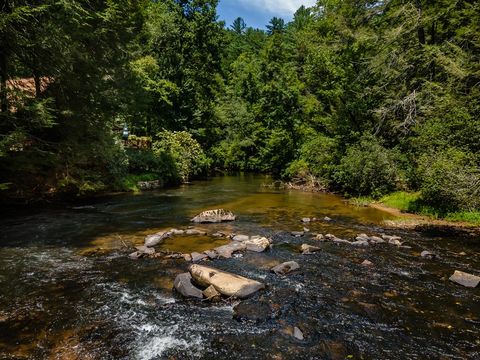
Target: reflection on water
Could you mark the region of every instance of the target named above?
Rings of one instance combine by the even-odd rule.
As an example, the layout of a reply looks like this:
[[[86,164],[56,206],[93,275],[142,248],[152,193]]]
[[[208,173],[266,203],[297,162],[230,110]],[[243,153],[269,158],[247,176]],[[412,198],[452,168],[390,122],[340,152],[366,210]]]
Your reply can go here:
[[[462,288],[447,281],[454,269],[480,273],[479,240],[454,237],[432,239],[407,231],[400,234],[410,248],[399,248],[382,245],[353,249],[343,245],[317,242],[310,237],[294,238],[288,232],[303,229],[302,217],[333,218],[332,222],[320,221],[306,225],[313,232],[330,233],[350,239],[360,232],[375,234],[382,232],[382,220],[393,219],[390,215],[375,209],[348,206],[342,198],[332,195],[271,190],[260,185],[269,179],[244,175],[240,177],[221,177],[187,186],[138,195],[123,195],[100,199],[87,204],[94,208],[73,209],[68,206],[8,213],[0,221],[0,359],[161,359],[166,358],[239,359],[270,359],[445,358],[472,359],[480,357],[480,290]],[[212,305],[178,298],[171,290],[176,274],[185,271],[188,264],[181,260],[147,259],[133,261],[127,258],[134,245],[141,244],[146,235],[172,228],[184,229],[191,225],[188,220],[202,210],[222,207],[233,211],[239,216],[235,223],[202,225],[209,234],[220,231],[273,237],[274,249],[262,254],[246,253],[240,258],[213,261],[211,265],[265,282],[268,288],[249,301],[272,310],[265,320],[257,323],[242,323],[233,319],[233,304],[229,301]],[[180,236],[169,238],[158,250],[185,252],[200,251],[224,244],[227,240],[204,236]],[[276,276],[268,271],[273,265],[290,260],[299,262],[302,271],[285,277]],[[311,256],[303,256],[296,251],[303,242],[319,246],[323,250]],[[440,255],[439,261],[423,260],[419,255],[425,248]],[[296,341],[290,334],[295,325],[306,334],[303,342]],[[361,266],[365,258],[374,263],[373,267]]]

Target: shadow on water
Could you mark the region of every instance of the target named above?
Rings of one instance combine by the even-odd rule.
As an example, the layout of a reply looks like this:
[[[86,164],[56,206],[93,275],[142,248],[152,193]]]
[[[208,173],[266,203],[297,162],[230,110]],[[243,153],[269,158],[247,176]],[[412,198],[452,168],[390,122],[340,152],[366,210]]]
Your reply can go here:
[[[252,176],[218,178],[172,189],[138,195],[122,195],[98,199],[82,208],[45,209],[40,212],[17,213],[0,219],[0,359],[168,359],[172,358],[231,359],[398,359],[415,358],[474,359],[480,357],[480,289],[461,288],[447,280],[455,269],[478,274],[480,270],[480,242],[450,234],[432,237],[423,233],[404,231],[400,233],[408,247],[381,245],[359,248],[317,241],[310,236],[295,238],[289,232],[303,230],[302,217],[332,217],[332,222],[320,221],[308,224],[311,232],[331,233],[349,240],[362,231],[372,235],[384,232],[382,221],[393,217],[376,209],[351,207],[335,195],[277,191],[260,186],[268,179]],[[181,260],[147,259],[132,261],[127,256],[133,245],[142,243],[145,236],[163,229],[188,227],[190,217],[203,210],[221,207],[233,210],[239,217],[237,222],[220,225],[201,225],[211,233],[219,230],[254,235],[266,235],[273,239],[274,247],[263,254],[246,252],[240,257],[210,262],[213,266],[264,282],[268,287],[244,304],[251,304],[260,313],[255,321],[237,321],[233,315],[234,300],[213,304],[182,299],[171,291],[176,274],[186,271],[188,264]],[[225,241],[206,236],[195,237],[179,236],[166,241],[161,248],[172,251],[199,251],[219,245]],[[268,270],[279,262],[294,260],[301,264],[301,271],[281,278]],[[299,248],[303,242],[318,246],[323,250],[311,256],[300,255]],[[436,261],[420,258],[420,252],[427,249],[441,255]],[[306,335],[303,341],[296,340],[292,335],[295,325]],[[360,264],[366,259],[373,263],[372,268]]]

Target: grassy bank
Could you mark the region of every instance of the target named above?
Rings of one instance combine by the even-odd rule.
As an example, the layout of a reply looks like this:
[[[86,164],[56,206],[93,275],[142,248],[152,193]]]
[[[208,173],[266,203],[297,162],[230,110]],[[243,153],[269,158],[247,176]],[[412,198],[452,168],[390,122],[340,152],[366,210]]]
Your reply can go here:
[[[354,204],[366,206],[369,205],[380,205],[380,206],[397,210],[402,213],[421,215],[433,220],[443,220],[451,222],[458,222],[473,226],[480,226],[480,211],[464,211],[444,213],[430,206],[424,204],[418,192],[413,193],[400,191],[401,192],[395,192],[385,196],[378,200],[374,200],[373,198],[363,197],[351,199]]]

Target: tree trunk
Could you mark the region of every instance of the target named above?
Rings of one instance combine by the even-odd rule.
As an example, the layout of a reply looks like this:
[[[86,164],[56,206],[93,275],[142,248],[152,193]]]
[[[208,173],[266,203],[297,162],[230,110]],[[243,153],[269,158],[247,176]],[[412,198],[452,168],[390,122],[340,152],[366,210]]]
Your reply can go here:
[[[422,25],[419,25],[417,30],[419,43],[423,45],[425,44],[425,31]],[[421,2],[420,0],[416,0],[416,6],[419,13],[419,20],[421,23],[422,17],[422,7]]]
[[[34,74],[35,92],[35,97],[38,99],[40,97],[41,91],[41,78],[38,74]]]

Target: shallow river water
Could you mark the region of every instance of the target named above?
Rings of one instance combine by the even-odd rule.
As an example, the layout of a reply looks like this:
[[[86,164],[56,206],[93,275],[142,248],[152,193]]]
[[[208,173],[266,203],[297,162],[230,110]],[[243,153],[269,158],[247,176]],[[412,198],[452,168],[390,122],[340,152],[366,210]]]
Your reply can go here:
[[[455,236],[435,237],[411,231],[385,230],[382,221],[392,219],[391,215],[375,209],[348,206],[342,198],[333,195],[271,190],[261,185],[269,179],[253,176],[214,178],[178,188],[134,195],[121,195],[98,199],[80,207],[69,205],[18,211],[3,209],[0,221],[0,359],[480,359],[480,289],[464,288],[449,281],[449,277],[456,269],[480,275],[480,238]],[[210,233],[220,230],[251,235],[263,235],[273,239],[273,248],[261,254],[248,252],[230,259],[208,261],[208,265],[264,282],[267,288],[244,302],[259,310],[258,321],[237,321],[232,314],[237,301],[230,299],[215,304],[183,299],[172,291],[175,275],[186,271],[189,264],[182,260],[150,259],[130,260],[128,256],[134,246],[142,243],[145,236],[166,228],[184,228],[190,225],[189,219],[201,211],[214,208],[230,209],[239,217],[236,222],[219,225],[201,225]],[[406,247],[380,244],[363,248],[314,240],[311,236],[293,237],[289,232],[303,230],[302,217],[333,218],[331,222],[319,221],[308,225],[311,232],[328,233],[351,240],[359,233],[401,235]],[[204,251],[225,242],[208,236],[189,237],[170,238],[161,249],[181,252]],[[269,270],[273,265],[295,259],[301,266],[301,271],[284,277],[274,275]],[[319,246],[323,250],[313,255],[300,255],[299,246],[304,243]],[[419,257],[422,250],[432,251],[441,256],[437,261]],[[294,325],[302,330],[305,338],[302,342],[291,336]],[[360,264],[366,259],[375,264],[369,268]]]

